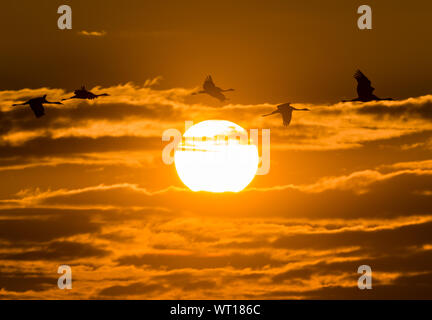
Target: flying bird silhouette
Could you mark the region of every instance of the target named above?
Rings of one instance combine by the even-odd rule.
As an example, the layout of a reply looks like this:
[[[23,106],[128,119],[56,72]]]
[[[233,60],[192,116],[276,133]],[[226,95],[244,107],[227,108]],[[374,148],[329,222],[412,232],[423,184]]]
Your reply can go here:
[[[29,105],[32,110],[37,118],[39,118],[45,115],[45,110],[43,104],[63,104],[60,102],[51,102],[46,100],[46,95],[42,96],[44,97],[40,97],[31,99],[24,103],[20,104],[15,104],[12,106],[22,106]]]
[[[193,93],[193,95],[202,94],[207,94],[217,99],[222,102],[223,102],[227,99],[223,93],[224,92],[234,91],[234,89],[222,89],[216,86],[215,85],[211,76],[210,75],[206,77],[206,78],[203,85],[203,90],[199,91],[200,92]]]
[[[391,98],[382,99],[373,94],[373,92],[375,88],[371,86],[371,82],[360,70],[356,70],[358,71],[354,74],[354,78],[358,81],[357,89],[358,97],[354,99],[350,100],[342,100],[342,102],[356,101],[365,102],[373,101],[390,100],[394,100]]]
[[[77,99],[83,99],[92,100],[102,96],[108,96],[110,95],[106,93],[100,94],[95,94],[87,90],[86,90],[85,86],[83,86],[79,89],[74,91],[74,96],[70,97],[71,98],[62,99],[62,101],[66,100]]]
[[[277,110],[274,111],[268,114],[262,115],[264,117],[272,115],[279,113],[282,115],[283,120],[283,124],[284,126],[288,126],[291,122],[292,116],[293,111],[310,111],[310,110],[306,108],[302,109],[298,109],[290,105],[290,103],[286,103],[277,106]]]

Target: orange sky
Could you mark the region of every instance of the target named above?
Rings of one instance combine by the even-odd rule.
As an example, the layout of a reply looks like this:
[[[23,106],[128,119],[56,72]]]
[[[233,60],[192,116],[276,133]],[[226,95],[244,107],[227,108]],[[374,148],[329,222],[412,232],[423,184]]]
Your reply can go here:
[[[68,2],[73,8],[73,31],[56,30],[58,1],[16,1],[0,6],[6,28],[1,29],[4,48],[0,53],[3,62],[0,97],[0,298],[144,299],[201,298],[229,299],[354,298],[432,298],[432,209],[432,139],[431,50],[428,14],[432,8],[430,1],[382,1],[372,5],[374,14],[373,31],[356,30],[356,10],[360,1],[303,1],[296,4],[286,1],[223,1],[211,4],[195,1],[178,2],[116,1]],[[246,128],[271,129],[271,173],[256,177],[244,191],[236,194],[192,193],[181,183],[173,166],[162,163],[162,133],[171,127],[183,131],[185,121],[198,122],[211,119],[226,119]],[[71,100],[62,105],[47,106],[46,116],[36,120],[29,107],[10,107],[15,103],[46,94],[53,102],[69,96],[84,83],[94,92],[111,94],[94,101]],[[364,103],[338,103],[341,98],[355,98],[355,81],[351,76],[358,67],[371,79],[379,97],[391,96],[399,100]],[[231,99],[224,104],[205,96],[192,96],[209,73],[218,85],[237,90],[226,95]],[[285,101],[312,111],[295,113],[290,127],[284,128],[280,117],[260,117]],[[73,290],[63,292],[57,288],[57,266],[68,263],[73,269]],[[357,268],[365,263],[373,269],[373,291],[357,290]],[[83,31],[103,33],[96,37],[78,33]]]
[[[3,26],[0,31],[4,50],[0,54],[3,64],[0,85],[4,89],[38,88],[44,86],[65,88],[71,90],[82,84],[111,86],[132,81],[139,83],[158,76],[164,77],[161,88],[183,87],[190,88],[198,85],[207,74],[212,74],[221,84],[238,89],[231,101],[238,103],[277,103],[281,101],[327,103],[350,97],[355,93],[352,75],[358,67],[375,82],[378,95],[404,98],[429,94],[432,78],[432,47],[427,40],[431,35],[429,14],[432,9],[431,1],[416,0],[409,4],[403,1],[385,0],[373,3],[373,30],[361,31],[357,28],[357,9],[365,1],[320,1],[250,0],[209,2],[196,0],[178,1],[104,0],[84,1],[3,1],[1,8]],[[73,29],[69,31],[57,30],[58,5],[69,3],[73,11]],[[106,32],[103,37],[89,37],[78,34],[83,30],[89,32]]]

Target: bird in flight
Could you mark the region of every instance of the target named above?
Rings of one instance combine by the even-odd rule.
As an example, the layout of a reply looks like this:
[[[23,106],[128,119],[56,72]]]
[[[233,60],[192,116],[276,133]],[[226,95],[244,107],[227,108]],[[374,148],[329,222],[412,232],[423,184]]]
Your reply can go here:
[[[37,118],[39,118],[45,115],[45,110],[43,104],[63,104],[60,102],[51,102],[46,100],[46,95],[42,96],[44,97],[39,97],[31,99],[24,103],[20,104],[15,104],[12,106],[22,106],[29,105],[32,110]]]
[[[358,97],[354,99],[350,100],[342,100],[342,102],[356,101],[365,102],[373,101],[390,100],[394,100],[391,98],[382,99],[373,94],[373,92],[375,88],[371,86],[371,82],[360,70],[356,70],[358,71],[354,74],[354,78],[358,81],[357,89]]]
[[[290,105],[290,103],[286,103],[277,106],[277,110],[275,110],[272,112],[268,114],[262,115],[264,117],[272,115],[279,113],[282,115],[283,123],[284,126],[288,126],[291,122],[292,116],[293,111],[310,111],[310,110],[306,108],[302,109],[298,109]]]
[[[206,77],[206,78],[203,85],[203,90],[199,91],[200,92],[193,93],[193,95],[202,94],[207,94],[217,99],[222,102],[223,102],[227,99],[223,93],[224,92],[234,91],[234,89],[222,89],[216,86],[215,85],[211,76],[210,75]]]
[[[83,86],[79,89],[74,91],[74,96],[70,97],[71,98],[62,99],[62,101],[66,100],[77,99],[85,99],[92,100],[102,96],[108,96],[110,95],[106,93],[100,94],[95,94],[87,90],[86,90],[85,86]]]

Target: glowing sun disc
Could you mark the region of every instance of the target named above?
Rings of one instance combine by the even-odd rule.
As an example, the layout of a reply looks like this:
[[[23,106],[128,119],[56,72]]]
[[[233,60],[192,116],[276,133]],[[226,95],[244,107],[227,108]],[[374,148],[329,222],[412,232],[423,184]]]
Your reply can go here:
[[[253,180],[258,168],[259,159],[257,146],[249,140],[246,130],[232,122],[223,120],[207,120],[199,123],[189,128],[183,135],[183,140],[178,146],[174,154],[175,166],[178,174],[183,183],[193,191],[224,192],[238,192],[242,190]]]

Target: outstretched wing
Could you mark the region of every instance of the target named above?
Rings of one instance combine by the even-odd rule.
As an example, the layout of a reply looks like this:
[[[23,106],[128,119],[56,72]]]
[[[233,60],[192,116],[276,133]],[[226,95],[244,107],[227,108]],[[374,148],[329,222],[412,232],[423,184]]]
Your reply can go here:
[[[359,70],[355,73],[354,78],[357,80],[358,84],[357,89],[358,95],[359,97],[366,96],[372,94],[372,93],[374,89],[371,85],[371,81]]]
[[[288,126],[290,124],[292,117],[292,110],[285,110],[285,112],[282,112],[283,124],[284,126]]]
[[[212,96],[217,99],[221,102],[224,102],[226,99],[227,101],[227,99],[223,93],[219,92],[214,92],[210,94]]]
[[[43,103],[36,102],[32,102],[31,101],[30,106],[36,117],[37,118],[39,118],[45,115],[45,110],[42,104]]]
[[[209,76],[211,75],[207,76],[204,82],[203,86],[204,90],[211,90],[215,88],[215,85],[211,76]]]
[[[288,126],[290,124],[292,117],[292,108],[289,102],[284,104],[278,105],[277,107],[282,116],[283,120],[283,124],[284,126]]]

